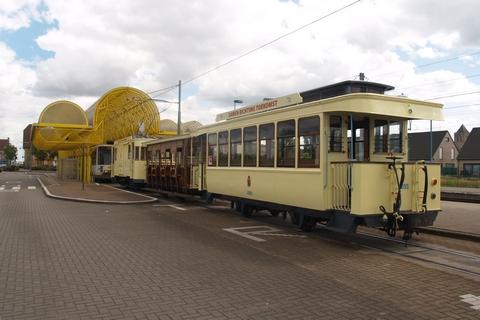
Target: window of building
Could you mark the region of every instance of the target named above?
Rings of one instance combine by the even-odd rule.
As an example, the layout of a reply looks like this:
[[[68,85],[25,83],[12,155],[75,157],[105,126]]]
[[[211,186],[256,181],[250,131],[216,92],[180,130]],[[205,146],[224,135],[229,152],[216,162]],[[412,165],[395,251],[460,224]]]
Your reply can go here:
[[[208,135],[208,166],[216,166],[217,164],[217,134],[215,133]]]
[[[471,176],[480,177],[480,164],[464,164],[464,175],[467,176]]]
[[[295,167],[295,120],[288,120],[286,121],[278,122],[277,127],[277,144],[278,148],[277,159],[277,167]]]
[[[228,131],[218,132],[218,166],[228,166]]]
[[[330,130],[329,147],[329,151],[332,152],[342,152],[342,117],[340,116],[336,116],[332,115],[329,119],[330,119]]]
[[[451,160],[454,160],[455,158],[455,151],[452,147],[451,152]]]
[[[242,130],[240,129],[235,129],[230,131],[230,166],[241,166],[242,148]]]
[[[319,143],[320,137],[319,138],[320,130],[320,120],[318,116],[313,117],[303,118],[298,120],[299,151],[298,158],[298,167],[319,167],[320,153]]]
[[[403,136],[402,123],[398,121],[375,120],[374,125],[374,134],[375,142],[374,153],[385,153],[389,152],[394,153],[402,153],[402,138]]]
[[[439,149],[439,160],[443,160],[443,149],[441,146]]]
[[[259,166],[264,167],[273,167],[274,165],[275,146],[274,145],[274,126],[273,122],[268,124],[264,124],[259,126]]]
[[[244,166],[256,166],[257,158],[257,126],[253,126],[249,127],[243,129],[244,152]]]

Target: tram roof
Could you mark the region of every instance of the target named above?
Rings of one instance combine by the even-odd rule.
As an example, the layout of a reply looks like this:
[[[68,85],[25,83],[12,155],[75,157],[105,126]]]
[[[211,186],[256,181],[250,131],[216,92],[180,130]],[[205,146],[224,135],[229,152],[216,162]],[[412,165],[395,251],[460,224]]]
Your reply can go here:
[[[340,82],[305,91],[271,99],[264,99],[264,101],[251,105],[246,106],[235,110],[231,110],[217,115],[216,122],[228,120],[250,114],[262,112],[298,104],[311,102],[354,93],[366,93],[383,94],[387,91],[394,90],[393,86],[380,83],[358,80],[348,80]]]

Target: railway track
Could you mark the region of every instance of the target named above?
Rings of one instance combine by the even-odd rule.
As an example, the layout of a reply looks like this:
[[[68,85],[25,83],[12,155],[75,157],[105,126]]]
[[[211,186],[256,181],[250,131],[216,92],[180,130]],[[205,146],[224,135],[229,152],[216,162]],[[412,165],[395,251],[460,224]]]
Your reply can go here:
[[[437,246],[431,245],[418,244],[414,241],[407,242],[392,238],[376,235],[366,232],[358,232],[355,236],[360,245],[373,249],[382,251],[391,254],[433,265],[445,269],[470,276],[480,281],[480,255],[477,255],[465,252]]]

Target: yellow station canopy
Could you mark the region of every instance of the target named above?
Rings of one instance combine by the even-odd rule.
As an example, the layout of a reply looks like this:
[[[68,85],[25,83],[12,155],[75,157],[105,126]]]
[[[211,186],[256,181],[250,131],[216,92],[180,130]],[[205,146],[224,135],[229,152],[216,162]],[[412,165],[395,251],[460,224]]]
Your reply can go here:
[[[42,150],[70,150],[110,142],[140,133],[153,136],[160,134],[160,117],[156,104],[147,94],[140,90],[130,87],[118,87],[107,92],[89,108],[85,111],[75,103],[63,100],[54,102],[48,105],[42,112],[37,123],[33,125],[32,140],[35,147]]]

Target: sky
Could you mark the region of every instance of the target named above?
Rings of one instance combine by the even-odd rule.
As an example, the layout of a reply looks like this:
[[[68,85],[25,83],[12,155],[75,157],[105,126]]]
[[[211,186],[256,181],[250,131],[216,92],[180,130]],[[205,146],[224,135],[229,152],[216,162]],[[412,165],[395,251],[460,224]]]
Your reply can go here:
[[[140,1],[122,0],[1,0],[0,5],[0,138],[9,137],[14,146],[21,147],[23,130],[29,123],[35,123],[44,107],[59,99],[71,100],[86,109],[108,90],[118,86],[133,86],[148,93],[174,85],[180,80],[187,83],[182,89],[182,121],[197,120],[204,124],[213,122],[216,114],[232,109],[235,98],[247,105],[269,97],[281,96],[355,78],[360,72],[364,72],[368,80],[395,86],[396,90],[389,93],[419,99],[427,99],[444,104],[445,121],[434,121],[433,130],[449,130],[452,135],[463,123],[469,130],[480,125],[480,27],[480,0],[448,0],[363,0],[314,23],[236,61],[198,78],[196,76],[354,2],[350,0],[243,0],[144,0]],[[158,102],[161,117],[176,120],[176,106]],[[159,99],[176,100],[177,91],[151,93]],[[429,130],[429,121],[414,121],[412,131]]]

